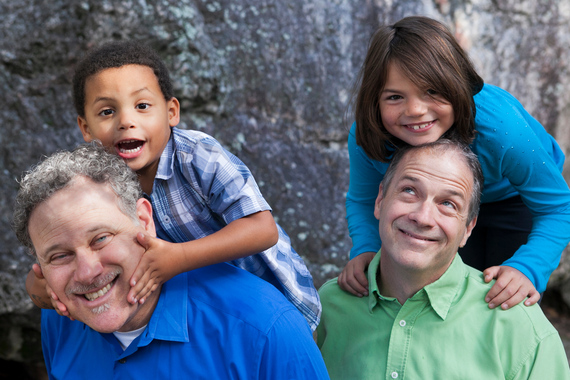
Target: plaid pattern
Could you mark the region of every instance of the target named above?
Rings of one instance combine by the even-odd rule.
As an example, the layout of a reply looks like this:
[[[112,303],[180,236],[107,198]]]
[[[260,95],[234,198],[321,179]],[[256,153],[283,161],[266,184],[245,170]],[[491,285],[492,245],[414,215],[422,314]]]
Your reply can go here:
[[[251,173],[244,163],[225,149],[212,137],[201,132],[172,128],[171,137],[161,156],[151,198],[158,237],[173,242],[182,242],[202,238],[219,230],[232,221],[259,211],[272,210],[261,194]],[[320,319],[321,307],[318,294],[314,286],[312,278],[302,259],[293,249],[289,237],[278,224],[279,240],[276,245],[260,253],[233,261],[233,264],[252,273],[276,286],[299,310],[307,320],[312,330],[316,329]]]

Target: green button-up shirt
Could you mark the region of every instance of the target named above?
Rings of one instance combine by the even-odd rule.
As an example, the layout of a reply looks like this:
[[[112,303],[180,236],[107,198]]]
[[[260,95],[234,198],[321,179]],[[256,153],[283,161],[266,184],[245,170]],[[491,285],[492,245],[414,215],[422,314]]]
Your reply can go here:
[[[492,285],[484,282],[482,273],[464,264],[458,254],[441,278],[423,288],[402,305],[394,298],[381,296],[375,277],[379,270],[380,252],[369,265],[369,296],[360,298],[340,290],[336,278],[324,284],[319,291],[323,310],[321,322],[317,329],[319,346],[332,379],[478,379],[570,379],[568,361],[558,333],[546,318],[537,304],[527,308],[522,303],[506,311],[499,309],[489,309],[484,297]]]

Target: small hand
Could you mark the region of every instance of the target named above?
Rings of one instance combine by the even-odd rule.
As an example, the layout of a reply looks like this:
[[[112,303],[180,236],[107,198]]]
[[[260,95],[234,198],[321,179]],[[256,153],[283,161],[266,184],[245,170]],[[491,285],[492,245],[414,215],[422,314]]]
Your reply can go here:
[[[127,297],[128,301],[133,304],[139,303],[143,304],[148,296],[166,281],[173,277],[177,273],[173,273],[168,269],[169,265],[168,257],[169,253],[167,246],[171,244],[164,241],[139,232],[137,235],[137,240],[140,245],[145,248],[145,252],[141,259],[130,280],[131,288]]]
[[[535,288],[531,281],[522,273],[517,269],[507,266],[494,266],[486,269],[483,273],[485,282],[490,282],[493,278],[497,279],[495,283],[485,297],[485,302],[489,303],[489,308],[494,308],[500,305],[503,310],[513,307],[528,297],[524,303],[527,307],[533,305],[540,300],[540,294]]]
[[[74,320],[74,318],[70,316],[69,312],[65,304],[60,301],[57,295],[53,292],[51,288],[47,283],[44,276],[40,266],[36,263],[37,264],[33,264],[32,269],[37,279],[45,282],[45,286],[46,293],[50,298],[51,304],[53,308],[59,315],[68,317],[70,320]]]
[[[368,281],[365,272],[369,264],[375,256],[375,252],[365,252],[355,257],[349,261],[341,273],[338,278],[338,283],[341,288],[342,289],[359,297],[366,296],[368,295]]]

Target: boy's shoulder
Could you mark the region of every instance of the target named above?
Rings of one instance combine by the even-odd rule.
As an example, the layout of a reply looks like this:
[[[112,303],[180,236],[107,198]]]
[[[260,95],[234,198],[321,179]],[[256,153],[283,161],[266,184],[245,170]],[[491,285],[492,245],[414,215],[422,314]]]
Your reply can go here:
[[[203,132],[194,130],[185,130],[174,127],[172,129],[172,138],[174,142],[177,147],[188,147],[186,148],[194,147],[199,144],[203,144],[221,146],[221,144],[213,137]]]

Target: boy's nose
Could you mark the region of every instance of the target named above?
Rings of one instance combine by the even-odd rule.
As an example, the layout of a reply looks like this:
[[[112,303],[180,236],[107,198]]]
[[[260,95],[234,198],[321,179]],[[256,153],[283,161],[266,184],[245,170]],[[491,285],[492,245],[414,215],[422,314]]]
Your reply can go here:
[[[120,118],[119,129],[126,129],[135,128],[136,123],[134,118],[132,114],[127,112],[123,112]]]

